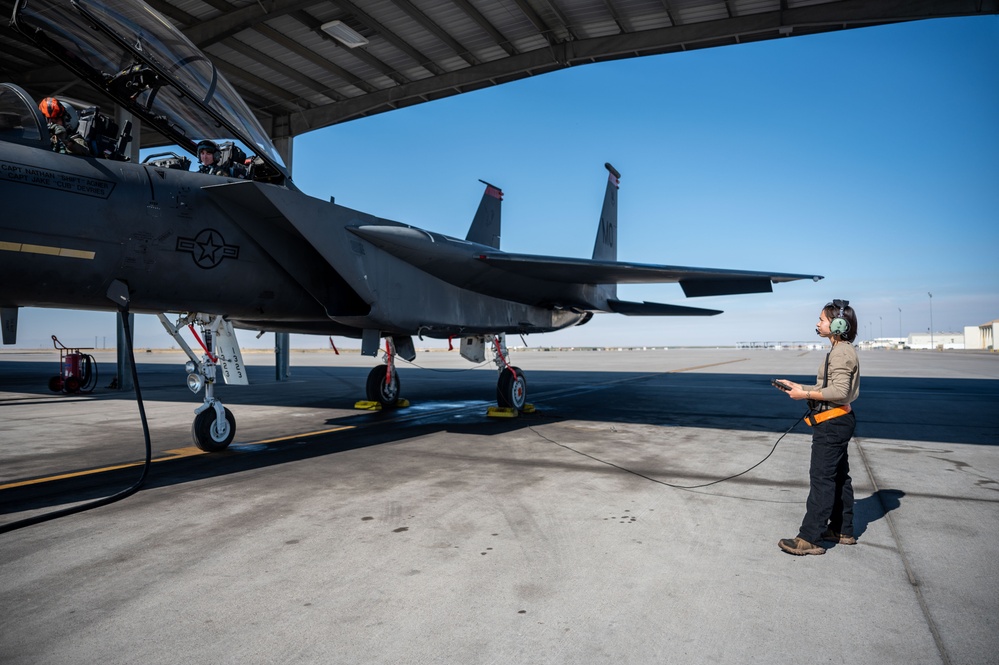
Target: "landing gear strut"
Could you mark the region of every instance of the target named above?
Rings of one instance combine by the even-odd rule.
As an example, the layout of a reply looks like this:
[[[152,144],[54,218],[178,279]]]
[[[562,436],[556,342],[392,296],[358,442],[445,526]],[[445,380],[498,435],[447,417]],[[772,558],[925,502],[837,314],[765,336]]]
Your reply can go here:
[[[527,382],[523,371],[518,367],[512,366],[509,362],[509,352],[505,343],[505,334],[493,336],[493,343],[495,351],[494,361],[500,371],[497,386],[497,405],[503,409],[515,409],[519,411],[525,411],[527,392]]]
[[[179,318],[176,325],[171,324],[164,314],[159,314],[158,318],[163,326],[190,358],[186,365],[188,374],[187,385],[196,394],[204,387],[204,402],[195,411],[195,418],[192,425],[192,440],[199,449],[208,452],[219,452],[228,447],[233,440],[236,428],[235,417],[214,395],[214,387],[220,360],[215,351],[215,341],[221,327],[230,325],[220,316],[210,316],[201,314],[189,315]],[[199,359],[177,332],[185,325],[189,326],[203,348],[204,354]],[[194,330],[195,324],[201,328],[201,338]]]
[[[385,347],[385,364],[379,365],[372,369],[368,376],[366,384],[366,394],[368,401],[377,402],[384,407],[396,406],[399,400],[400,388],[400,381],[395,366],[395,347],[392,337],[387,337]]]

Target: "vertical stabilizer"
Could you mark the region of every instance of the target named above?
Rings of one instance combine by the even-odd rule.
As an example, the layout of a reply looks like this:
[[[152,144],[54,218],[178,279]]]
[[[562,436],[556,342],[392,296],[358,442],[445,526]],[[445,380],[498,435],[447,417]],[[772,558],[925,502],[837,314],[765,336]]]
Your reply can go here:
[[[500,189],[484,181],[480,180],[486,188],[465,240],[499,249],[501,234],[501,203],[503,194]]]
[[[609,173],[607,185],[592,257],[594,260],[613,261],[617,260],[617,197],[619,185],[620,173],[609,163],[604,164]]]
[[[594,260],[617,261],[617,237],[618,215],[617,203],[620,174],[611,164],[605,162],[605,167],[608,171],[609,175],[592,257]],[[617,300],[617,284],[602,284],[597,287],[597,295],[608,300]]]

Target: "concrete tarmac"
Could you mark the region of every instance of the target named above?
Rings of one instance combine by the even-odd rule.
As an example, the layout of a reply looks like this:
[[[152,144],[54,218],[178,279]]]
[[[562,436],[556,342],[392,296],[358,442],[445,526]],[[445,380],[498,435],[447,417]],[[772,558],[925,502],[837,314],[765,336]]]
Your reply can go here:
[[[291,381],[276,383],[270,355],[248,355],[250,387],[220,386],[218,394],[237,419],[236,442],[222,454],[201,454],[191,445],[190,428],[198,398],[186,390],[180,354],[139,354],[138,365],[154,460],[144,489],[115,504],[0,534],[0,663],[140,663],[763,663],[994,664],[999,650],[999,353],[863,351],[857,434],[849,448],[859,544],[830,546],[825,556],[794,557],[778,550],[777,540],[796,535],[808,490],[809,428],[798,421],[805,410],[768,383],[777,376],[810,383],[825,352],[797,350],[681,350],[515,353],[538,413],[504,421],[485,417],[495,395],[495,368],[471,368],[454,353],[420,353],[417,367],[400,366],[402,390],[413,406],[390,412],[356,412],[373,359],[352,355],[294,353]],[[135,394],[108,390],[114,357],[98,353],[99,388],[89,395],[56,395],[45,386],[58,365],[56,353],[0,353],[0,525],[114,494],[138,479],[145,450]]]

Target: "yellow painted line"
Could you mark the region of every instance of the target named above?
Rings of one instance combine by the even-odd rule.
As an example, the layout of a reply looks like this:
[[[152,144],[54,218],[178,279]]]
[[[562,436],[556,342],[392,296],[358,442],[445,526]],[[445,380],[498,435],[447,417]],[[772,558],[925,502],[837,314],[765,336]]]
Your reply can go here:
[[[137,462],[83,471],[46,477],[0,485],[0,490],[10,489],[72,478],[121,469],[143,465],[143,462]]]
[[[348,430],[357,428],[354,426],[342,426],[334,428],[322,430],[275,438],[249,442],[240,445],[255,445],[279,442],[314,436]]]
[[[7,251],[54,256],[92,260],[95,258],[96,252],[90,251],[23,243],[13,243],[4,241],[0,241],[0,251]]]
[[[0,485],[0,491],[4,490],[62,480],[99,474],[111,471],[142,466],[145,461],[135,462],[97,468],[21,481]],[[355,426],[344,426],[335,428],[270,439],[247,442],[238,445],[257,445],[291,440],[357,428]],[[168,455],[151,460],[152,463],[171,461],[186,457],[202,455],[207,453],[194,446],[162,451]]]
[[[79,477],[140,466],[145,462],[141,461],[79,471],[75,472],[0,485],[0,490],[8,489]],[[163,462],[206,453],[195,447],[191,446],[186,448],[163,451],[170,456],[152,459],[151,463]]]
[[[63,257],[91,260],[95,258],[95,252],[90,251],[67,249],[69,248],[61,248],[59,255]]]
[[[172,455],[171,457],[159,458],[151,461],[156,462],[204,454],[205,452],[195,446],[189,446],[184,448],[174,449],[163,451]]]

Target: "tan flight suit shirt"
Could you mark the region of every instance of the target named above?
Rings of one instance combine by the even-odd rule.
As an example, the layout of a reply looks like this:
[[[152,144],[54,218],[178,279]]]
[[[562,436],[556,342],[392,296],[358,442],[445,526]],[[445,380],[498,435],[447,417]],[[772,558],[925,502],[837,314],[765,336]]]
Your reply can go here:
[[[817,383],[811,386],[802,386],[803,390],[821,394],[821,399],[831,407],[846,405],[851,403],[859,397],[860,371],[860,366],[855,347],[850,342],[840,341],[835,344],[829,353],[828,380],[826,387],[822,387],[824,380],[825,360],[820,364],[817,374]]]

